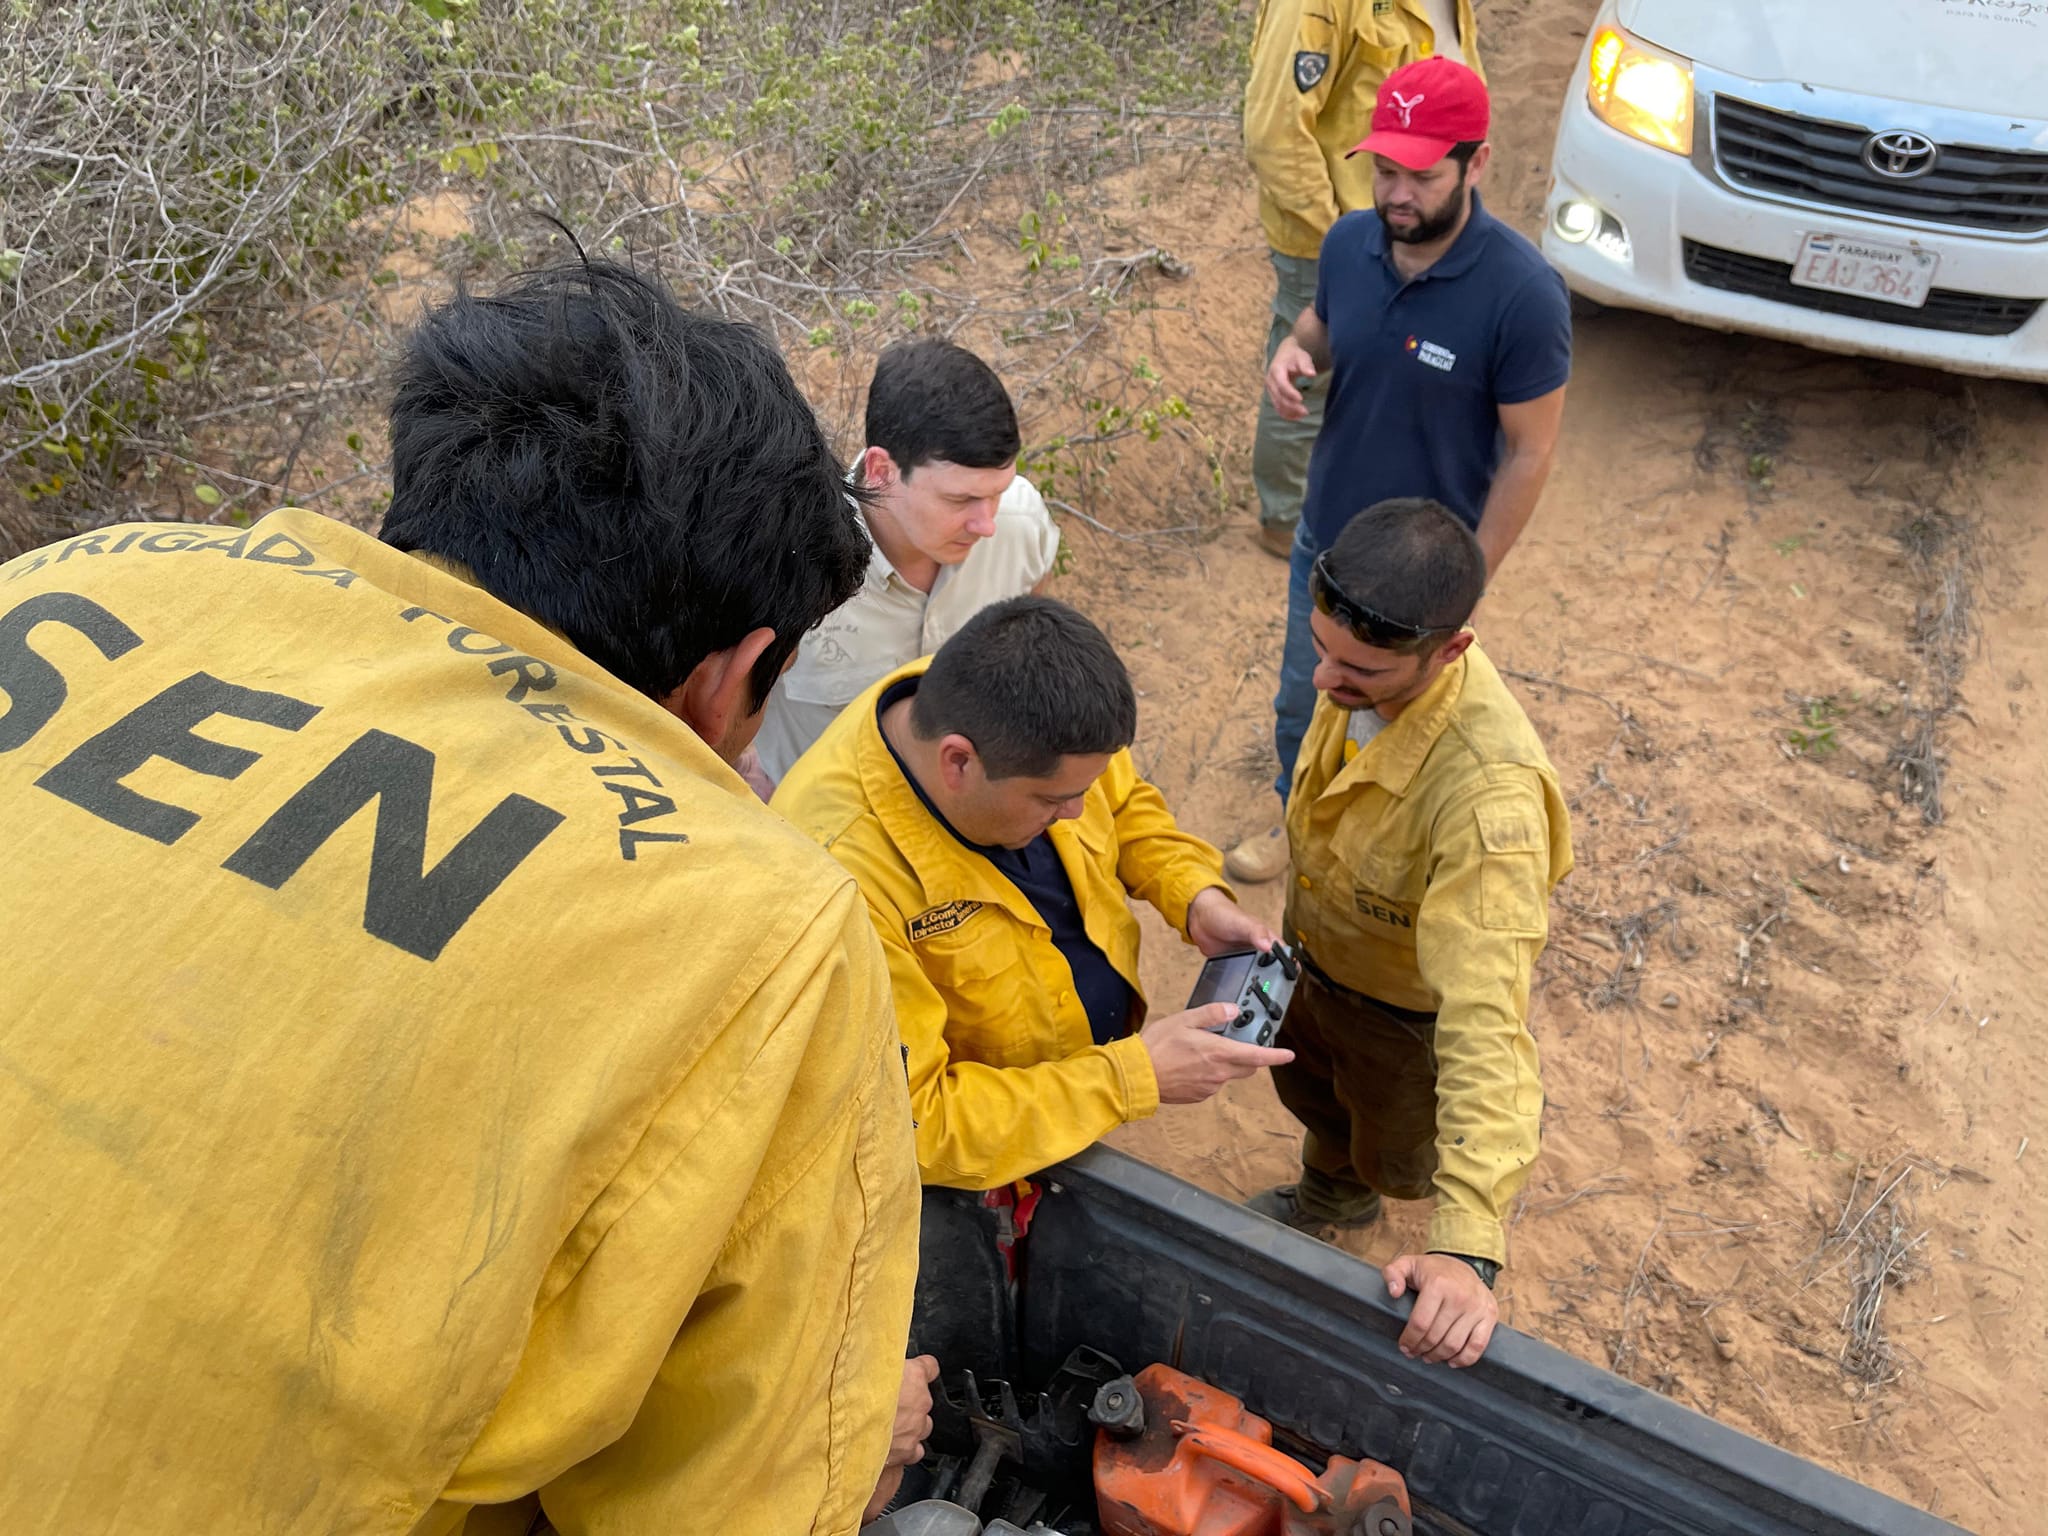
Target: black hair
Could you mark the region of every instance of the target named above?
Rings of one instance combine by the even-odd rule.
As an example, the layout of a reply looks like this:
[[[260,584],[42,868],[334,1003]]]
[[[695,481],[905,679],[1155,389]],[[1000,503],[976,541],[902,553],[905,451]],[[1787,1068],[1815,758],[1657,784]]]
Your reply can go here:
[[[869,557],[868,541],[827,438],[772,345],[751,326],[686,311],[660,283],[610,261],[583,261],[523,274],[488,296],[464,291],[425,316],[405,347],[391,408],[393,495],[380,535],[389,545],[457,561],[492,595],[556,631],[627,684],[659,700],[678,688],[701,661],[765,625],[776,638],[750,674],[755,708],[761,706],[803,634],[857,591]]]
[[[1462,141],[1454,144],[1448,152],[1448,157],[1456,161],[1462,173],[1469,169],[1470,163],[1485,141]]]
[[[895,344],[880,354],[870,387],[865,416],[866,443],[886,449],[906,480],[918,466],[940,460],[975,468],[998,468],[1015,462],[1022,444],[1012,399],[992,369],[975,354],[943,340],[927,339]]]
[[[1326,569],[1343,595],[1394,623],[1434,632],[1396,650],[1427,651],[1443,644],[1445,634],[1464,626],[1483,595],[1487,578],[1486,559],[1472,531],[1444,505],[1429,498],[1398,498],[1381,501],[1352,517],[1326,553]]]
[[[990,779],[1053,775],[1063,757],[1112,753],[1130,745],[1136,730],[1136,699],[1127,673],[1110,640],[1085,616],[1054,599],[1025,595],[985,607],[940,648],[914,695],[910,718],[912,733],[925,742],[956,733],[972,742]]]

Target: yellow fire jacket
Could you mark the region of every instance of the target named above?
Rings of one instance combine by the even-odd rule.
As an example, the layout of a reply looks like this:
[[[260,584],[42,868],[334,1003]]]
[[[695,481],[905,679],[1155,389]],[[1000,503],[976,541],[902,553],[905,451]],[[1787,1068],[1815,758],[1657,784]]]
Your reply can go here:
[[[1547,938],[1549,893],[1572,867],[1568,814],[1552,768],[1530,722],[1490,662],[1475,644],[1361,750],[1350,752],[1348,711],[1320,697],[1297,766],[1286,818],[1296,880],[1289,892],[1287,926],[1316,966],[1341,985],[1397,1007],[1436,1013],[1438,1198],[1428,1248],[1504,1261],[1503,1217],[1538,1150],[1542,1098],[1536,1047],[1527,1025],[1532,968]]]
[[[562,1533],[852,1532],[884,1463],[908,1330],[918,1209],[906,1086],[878,948],[852,881],[764,807],[682,722],[458,575],[307,512],[283,511],[246,530],[138,524],[79,537],[0,567],[0,928],[8,937],[0,1006],[0,1433],[0,1527],[12,1532],[453,1532],[472,1506],[540,1495]]]
[[[1049,928],[1012,883],[933,818],[897,765],[876,723],[876,701],[891,685],[930,666],[922,657],[855,698],[781,783],[772,805],[826,847],[852,873],[864,896],[887,958],[907,1060],[920,1168],[926,1183],[969,1189],[993,1189],[1071,1156],[1120,1124],[1152,1115],[1159,1101],[1149,1055],[1135,1035],[1098,1046]],[[1192,899],[1209,886],[1227,889],[1216,849],[1179,829],[1163,800],[1123,751],[1088,791],[1080,818],[1054,824],[1049,834],[1072,883],[1087,933],[1142,1000],[1138,977],[1139,929],[1126,895],[1146,900],[1183,934]]]
[[[1247,155],[1258,184],[1261,219],[1271,247],[1285,255],[1314,260],[1329,227],[1341,213],[1373,207],[1371,157],[1345,158],[1367,135],[1379,85],[1393,70],[1418,58],[1450,50],[1435,35],[1424,0],[1261,0],[1255,24],[1243,119]],[[1476,70],[1480,68],[1471,0],[1455,0],[1461,60]]]

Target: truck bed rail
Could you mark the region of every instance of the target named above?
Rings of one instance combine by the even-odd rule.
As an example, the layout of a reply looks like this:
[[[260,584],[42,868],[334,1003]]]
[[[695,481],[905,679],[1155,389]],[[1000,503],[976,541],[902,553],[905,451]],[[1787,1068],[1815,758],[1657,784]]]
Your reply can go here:
[[[1238,1395],[1289,1439],[1394,1466],[1441,1532],[1514,1536],[1954,1536],[1959,1528],[1730,1428],[1509,1328],[1498,1331],[1481,1364],[1461,1372],[1408,1360],[1395,1347],[1409,1304],[1389,1300],[1377,1269],[1110,1149],[1096,1148],[1039,1176],[1045,1191],[1025,1245],[1013,1339],[1021,1378],[1043,1382],[1078,1343],[1112,1352],[1131,1370],[1160,1359]]]

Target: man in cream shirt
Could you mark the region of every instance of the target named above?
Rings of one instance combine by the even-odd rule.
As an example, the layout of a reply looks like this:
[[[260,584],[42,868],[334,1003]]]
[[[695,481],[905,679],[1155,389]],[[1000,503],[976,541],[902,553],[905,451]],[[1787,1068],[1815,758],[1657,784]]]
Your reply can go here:
[[[772,788],[848,703],[885,675],[940,646],[982,608],[1037,589],[1052,570],[1060,539],[1037,488],[1014,471],[1021,440],[1013,404],[996,374],[976,355],[945,341],[925,340],[893,346],[878,360],[865,413],[866,446],[856,464],[856,477],[869,493],[860,509],[874,546],[860,591],[804,637],[794,662],[773,691],[755,747],[758,759],[757,789]]]

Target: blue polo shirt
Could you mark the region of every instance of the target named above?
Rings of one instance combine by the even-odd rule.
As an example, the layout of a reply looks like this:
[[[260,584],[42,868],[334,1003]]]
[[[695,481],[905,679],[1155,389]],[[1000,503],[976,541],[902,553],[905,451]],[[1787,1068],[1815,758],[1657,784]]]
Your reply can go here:
[[[1391,496],[1432,496],[1476,528],[1504,449],[1498,407],[1530,401],[1566,385],[1570,371],[1571,331],[1568,289],[1532,243],[1490,215],[1475,193],[1468,224],[1438,262],[1411,281],[1395,269],[1383,224],[1372,209],[1345,214],[1331,226],[1320,250],[1315,310],[1328,329],[1333,365],[1323,424],[1313,448],[1303,514],[1311,538],[1326,549],[1355,514]]]

